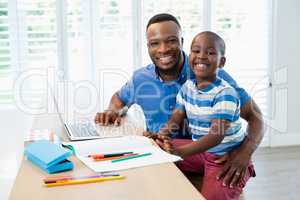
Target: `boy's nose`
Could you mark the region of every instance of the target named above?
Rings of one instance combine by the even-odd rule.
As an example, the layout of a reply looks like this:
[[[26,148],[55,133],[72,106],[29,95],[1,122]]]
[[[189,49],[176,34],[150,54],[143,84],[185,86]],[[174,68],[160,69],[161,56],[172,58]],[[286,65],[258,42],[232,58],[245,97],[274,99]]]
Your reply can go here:
[[[200,51],[197,55],[198,58],[205,59],[207,58],[207,53],[203,51]]]

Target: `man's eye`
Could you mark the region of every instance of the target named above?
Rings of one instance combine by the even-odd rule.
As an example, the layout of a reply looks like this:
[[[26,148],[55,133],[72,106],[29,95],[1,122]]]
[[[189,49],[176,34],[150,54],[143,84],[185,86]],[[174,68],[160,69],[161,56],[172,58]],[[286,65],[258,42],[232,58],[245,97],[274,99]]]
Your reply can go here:
[[[177,39],[169,39],[168,42],[171,43],[177,43]]]
[[[150,44],[150,48],[151,46],[153,48],[158,46],[158,42],[151,42]]]

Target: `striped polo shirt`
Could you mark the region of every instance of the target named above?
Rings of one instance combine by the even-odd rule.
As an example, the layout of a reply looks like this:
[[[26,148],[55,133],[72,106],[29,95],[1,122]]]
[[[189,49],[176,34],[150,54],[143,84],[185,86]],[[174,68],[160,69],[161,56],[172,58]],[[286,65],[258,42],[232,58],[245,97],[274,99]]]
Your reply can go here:
[[[216,80],[205,88],[201,89],[197,88],[195,79],[185,81],[187,82],[182,87],[176,98],[176,108],[181,110],[186,113],[189,125],[189,128],[192,134],[192,138],[194,141],[199,139],[203,136],[208,134],[211,124],[212,119],[223,119],[230,122],[230,126],[226,132],[223,141],[218,145],[206,151],[218,155],[222,155],[232,150],[241,144],[245,137],[245,131],[243,130],[240,118],[240,106],[239,97],[236,91],[226,82],[216,77]]]

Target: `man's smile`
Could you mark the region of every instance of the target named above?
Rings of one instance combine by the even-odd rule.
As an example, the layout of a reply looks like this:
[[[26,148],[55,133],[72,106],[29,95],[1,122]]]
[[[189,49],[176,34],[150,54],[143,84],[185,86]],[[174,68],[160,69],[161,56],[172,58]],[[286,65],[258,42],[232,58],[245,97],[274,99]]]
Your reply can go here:
[[[173,60],[173,56],[169,55],[167,56],[160,56],[158,59],[160,63],[165,64],[170,64],[168,63],[173,62],[174,58]]]

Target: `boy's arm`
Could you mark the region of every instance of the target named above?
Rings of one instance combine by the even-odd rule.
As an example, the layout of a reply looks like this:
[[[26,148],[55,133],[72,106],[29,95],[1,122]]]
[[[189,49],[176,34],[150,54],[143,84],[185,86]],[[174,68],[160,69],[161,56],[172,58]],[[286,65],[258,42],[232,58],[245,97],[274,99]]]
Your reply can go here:
[[[247,120],[248,124],[247,131],[248,135],[240,147],[233,151],[227,154],[220,159],[216,161],[217,163],[226,162],[221,172],[217,175],[217,179],[224,178],[223,181],[224,185],[235,186],[241,181],[245,174],[252,155],[260,143],[263,137],[264,133],[264,125],[262,115],[260,110],[256,103],[251,98],[241,109],[241,117]],[[235,174],[235,176],[232,175]]]
[[[165,124],[164,125],[157,134],[147,131],[143,132],[143,136],[149,137],[150,138],[154,140],[158,139],[165,140],[163,139],[158,137],[159,135],[162,136],[169,136],[174,132],[178,131],[180,129],[180,125],[181,125],[186,116],[186,115],[185,111],[178,109],[174,109],[173,113],[168,122]]]
[[[178,109],[174,109],[173,113],[169,120],[160,130],[158,134],[160,135],[164,135],[168,136],[172,134],[174,132],[178,131],[180,129],[180,125],[181,125],[186,116],[186,115],[185,111]]]
[[[221,143],[225,136],[225,133],[229,126],[230,126],[230,122],[226,120],[222,119],[213,119],[211,125],[208,135],[206,135],[202,137],[198,140],[186,145],[179,147],[176,151],[175,149],[175,154],[176,154],[184,158],[184,157],[192,155],[197,153],[201,153],[206,151],[211,148]]]
[[[176,149],[172,146],[172,143],[171,143],[169,138],[163,135],[160,135],[159,138],[161,140],[157,140],[157,142],[162,148],[170,153],[177,155],[183,158],[184,158],[191,155],[204,152],[213,147],[221,143],[225,136],[225,133],[229,126],[230,126],[230,122],[226,120],[220,119],[213,119],[212,122],[208,135],[201,137],[201,139],[192,142],[186,145],[184,145]]]

